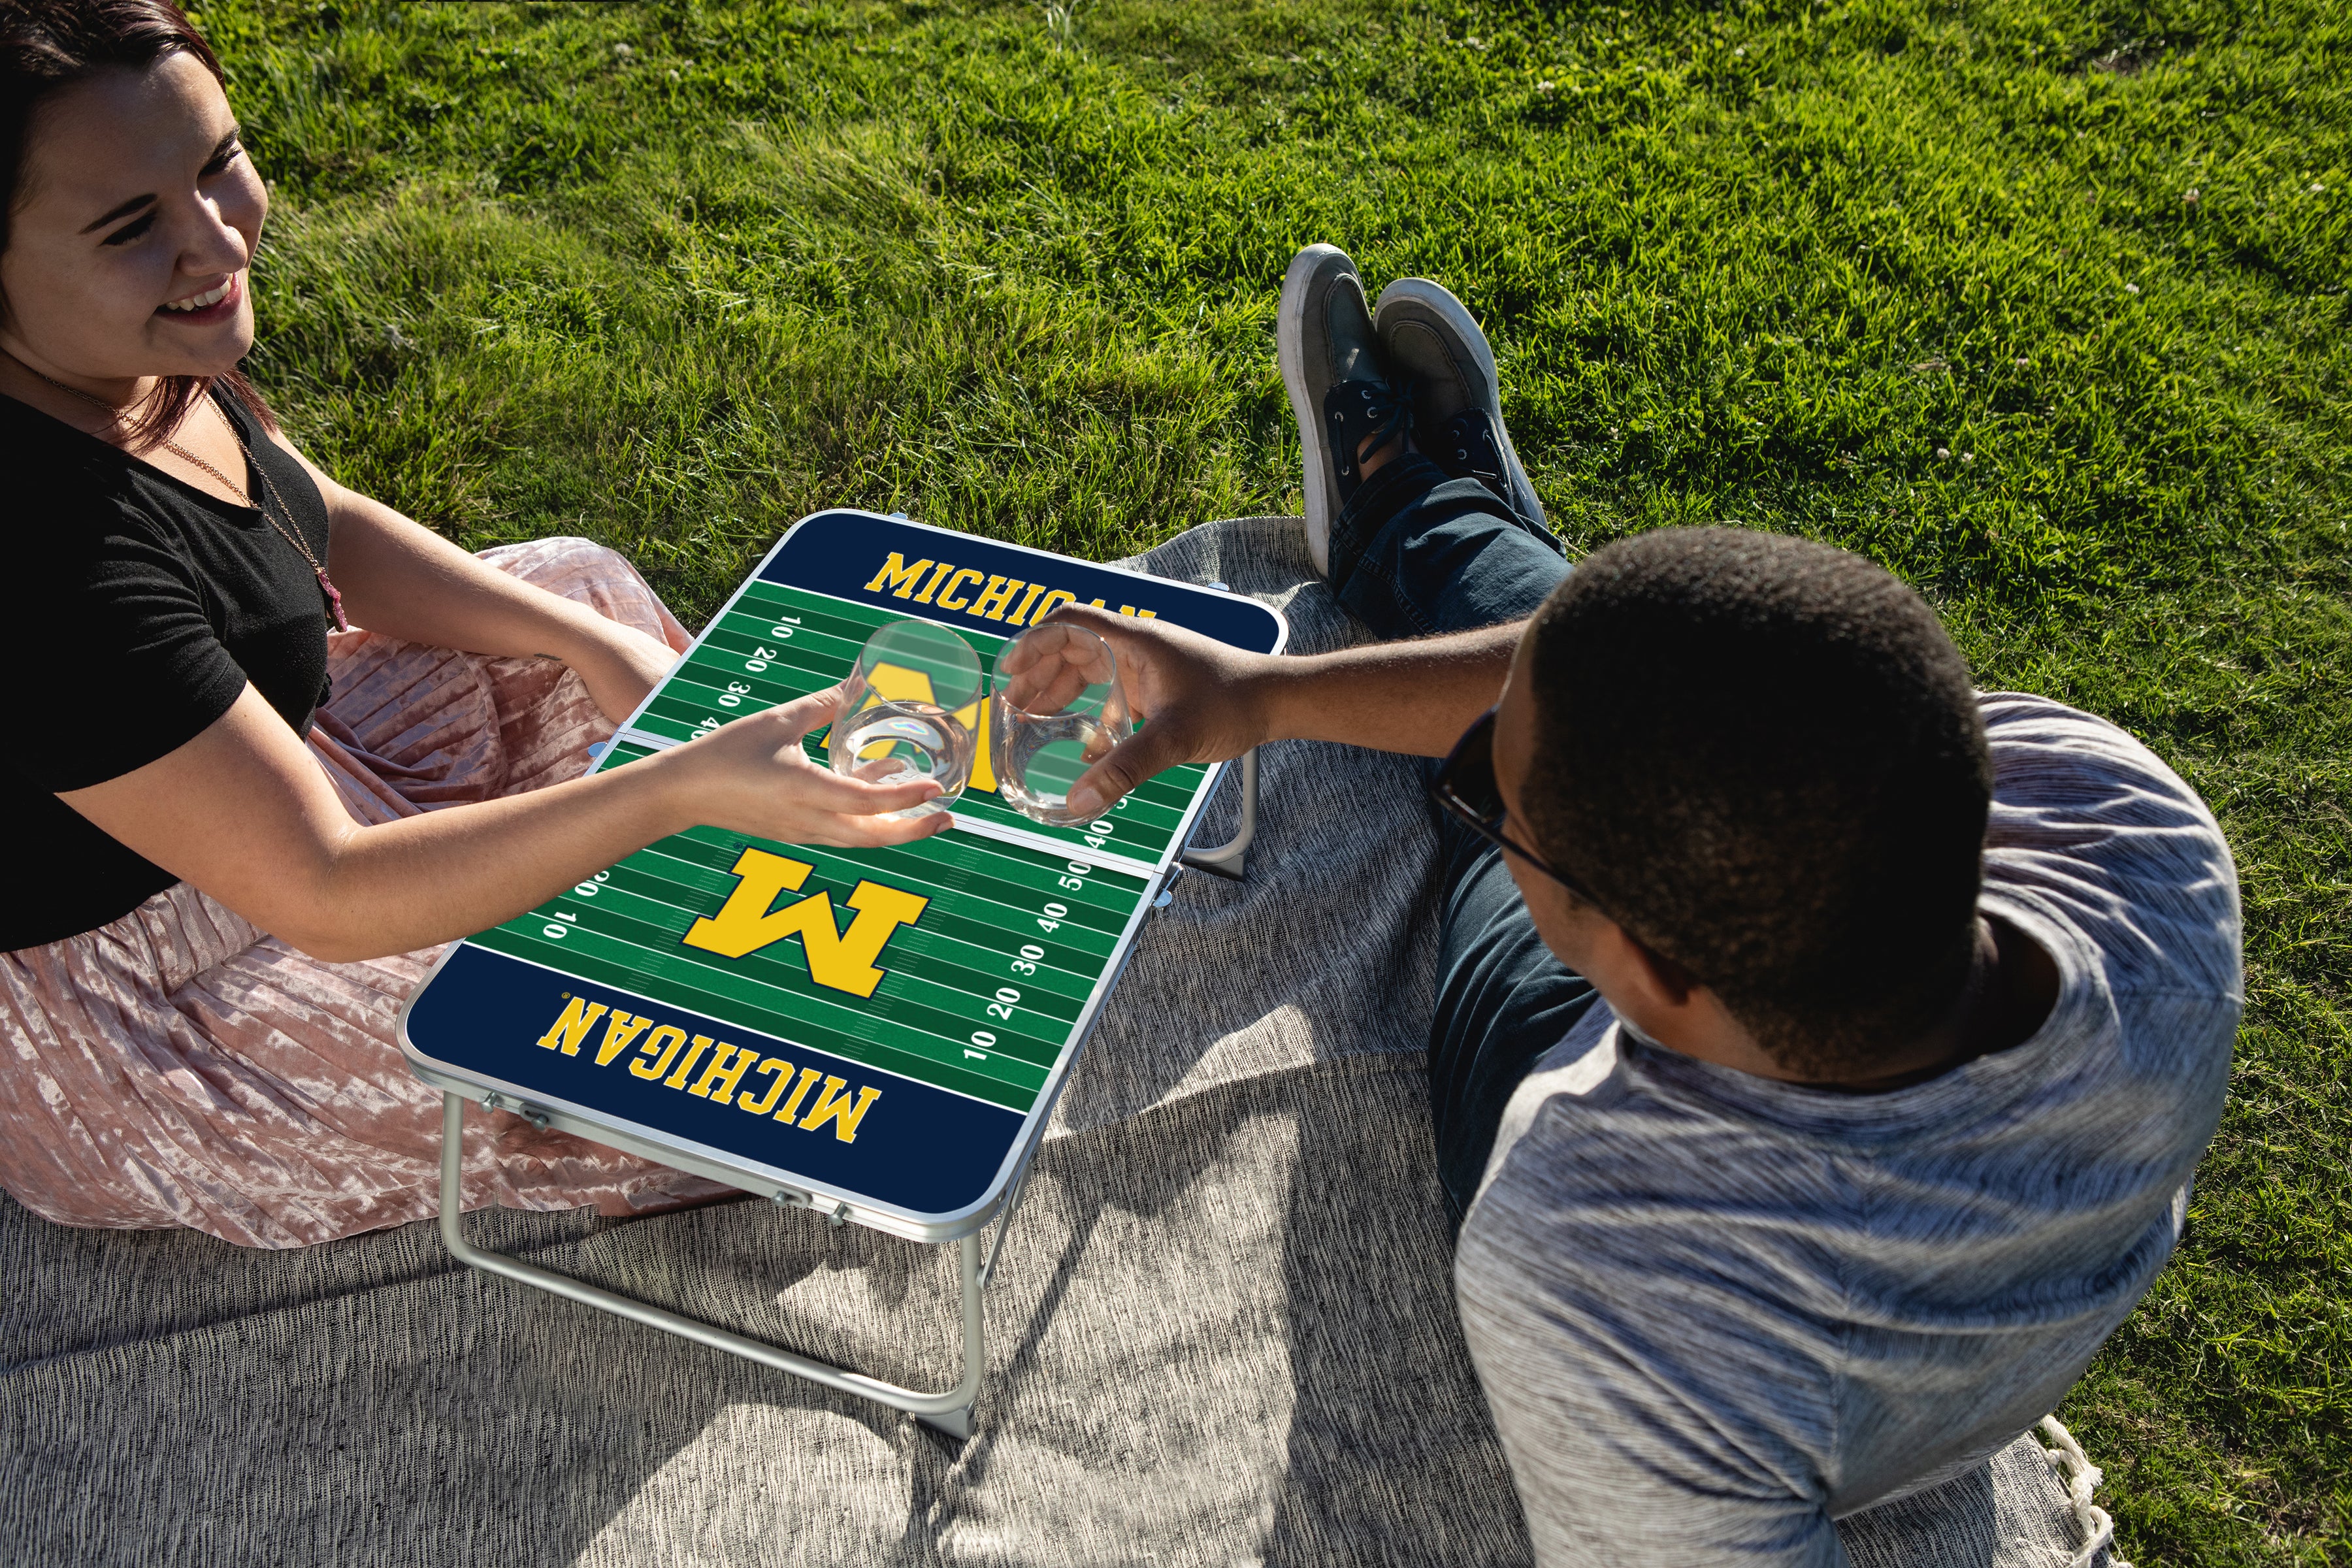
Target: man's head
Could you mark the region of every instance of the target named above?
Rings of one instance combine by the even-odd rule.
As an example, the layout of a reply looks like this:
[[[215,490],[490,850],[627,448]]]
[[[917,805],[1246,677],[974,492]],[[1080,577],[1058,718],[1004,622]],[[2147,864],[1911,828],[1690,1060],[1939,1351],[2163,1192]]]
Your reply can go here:
[[[1530,847],[1591,890],[1603,914],[1674,976],[1705,987],[1787,1075],[1812,1079],[1865,1079],[1932,1024],[1964,985],[1976,938],[1975,902],[1990,788],[1990,763],[1967,667],[1930,609],[1891,574],[1857,556],[1811,542],[1738,529],[1654,531],[1596,552],[1549,597],[1522,643],[1496,754]]]

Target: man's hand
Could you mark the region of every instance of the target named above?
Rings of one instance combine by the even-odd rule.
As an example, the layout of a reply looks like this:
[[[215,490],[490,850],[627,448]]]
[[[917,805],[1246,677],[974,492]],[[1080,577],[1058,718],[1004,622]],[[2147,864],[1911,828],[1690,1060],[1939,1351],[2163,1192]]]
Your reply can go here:
[[[1277,660],[1235,648],[1181,627],[1078,605],[1065,605],[1045,622],[1076,625],[1098,634],[1114,650],[1129,703],[1146,726],[1087,771],[1069,793],[1070,808],[1091,820],[1145,780],[1174,765],[1230,761],[1268,738],[1263,692]]]

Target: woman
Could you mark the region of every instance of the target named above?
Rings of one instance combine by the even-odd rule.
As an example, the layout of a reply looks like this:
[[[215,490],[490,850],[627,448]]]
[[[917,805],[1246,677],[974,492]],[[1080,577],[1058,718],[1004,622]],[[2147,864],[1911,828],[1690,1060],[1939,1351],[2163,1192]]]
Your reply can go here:
[[[945,816],[877,821],[937,792],[842,780],[809,763],[799,738],[834,717],[830,695],[791,703],[611,774],[582,778],[587,747],[635,708],[687,643],[682,630],[624,560],[582,540],[549,540],[468,556],[382,503],[339,486],[296,451],[236,369],[255,339],[248,271],[268,208],[207,47],[168,0],[0,0],[0,457],[11,476],[12,610],[0,635],[21,675],[19,734],[0,783],[0,811],[19,828],[0,910],[0,1185],[51,1220],[124,1228],[189,1225],[246,1246],[295,1246],[429,1215],[437,1201],[438,1098],[406,1072],[393,1038],[398,1007],[445,942],[509,918],[651,841],[699,822],[781,840],[847,846],[903,842],[944,827]],[[636,1212],[716,1191],[704,1183],[508,1117],[478,1125],[466,1152],[466,1202]]]

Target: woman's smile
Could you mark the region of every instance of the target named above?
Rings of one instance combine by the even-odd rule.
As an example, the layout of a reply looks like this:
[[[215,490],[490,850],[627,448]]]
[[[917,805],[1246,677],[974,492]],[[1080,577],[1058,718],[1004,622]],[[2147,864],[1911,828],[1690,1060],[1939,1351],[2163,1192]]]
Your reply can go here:
[[[245,297],[244,271],[232,273],[221,283],[158,307],[157,315],[178,323],[203,325],[233,319]]]

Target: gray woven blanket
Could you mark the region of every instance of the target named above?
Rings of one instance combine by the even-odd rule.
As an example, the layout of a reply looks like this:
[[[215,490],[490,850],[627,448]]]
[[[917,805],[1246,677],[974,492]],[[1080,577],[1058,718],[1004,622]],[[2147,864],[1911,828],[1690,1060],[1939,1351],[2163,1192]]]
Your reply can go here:
[[[1430,1158],[1421,1050],[1432,997],[1431,830],[1408,763],[1349,749],[1296,742],[1265,751],[1260,832],[1244,884],[1189,875],[1155,917],[1068,1089],[988,1298],[989,1364],[974,1440],[954,1446],[907,1418],[455,1266],[425,1224],[291,1253],[247,1252],[196,1234],[69,1231],[0,1201],[0,1560],[26,1564],[868,1563],[1523,1563],[1529,1548],[1453,1312],[1448,1245]],[[944,1386],[952,1377],[955,1255],[744,1203],[633,1222],[499,1212],[471,1220],[478,1238],[694,1314],[901,1381]],[[1975,1474],[1841,1527],[1854,1563],[1873,1568],[2053,1568],[2074,1561],[2080,1530],[2037,1445],[2023,1438]],[[1223,582],[1284,607],[1301,653],[1360,636],[1311,572],[1297,520],[1246,519],[1194,529],[1139,563],[1169,577]],[[1204,822],[1201,842],[1218,842],[1234,822],[1231,786]]]

